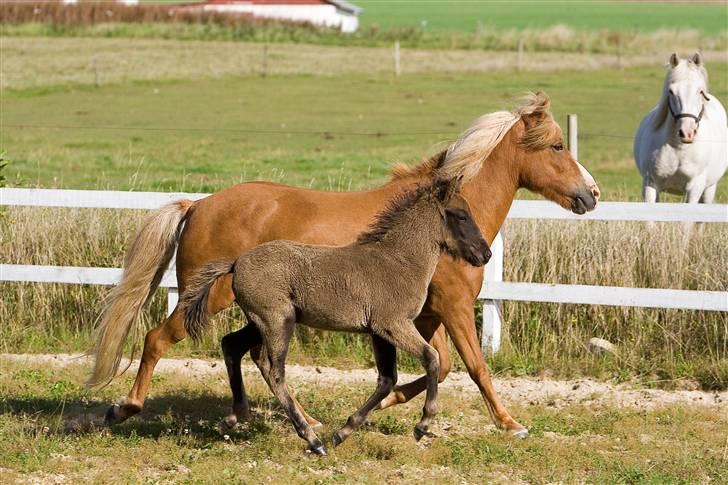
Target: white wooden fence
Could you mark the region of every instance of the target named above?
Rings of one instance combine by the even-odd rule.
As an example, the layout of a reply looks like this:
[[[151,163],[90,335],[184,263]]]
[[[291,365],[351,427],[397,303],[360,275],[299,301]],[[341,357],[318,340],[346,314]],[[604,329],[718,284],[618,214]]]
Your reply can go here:
[[[507,300],[637,307],[672,308],[728,312],[728,292],[616,287],[510,282],[503,282],[503,241],[500,233],[492,245],[493,257],[487,266],[479,298],[484,300],[483,323],[483,350],[489,353],[496,352],[500,345],[501,323],[501,301]],[[601,202],[595,211],[578,217],[548,201],[519,201],[514,202],[508,215],[509,219],[539,219],[578,220],[728,223],[728,205],[650,204],[622,202]],[[0,206],[30,206],[86,208],[137,209],[155,209],[168,202],[181,198],[200,199],[209,194],[66,190],[3,188],[0,192]],[[119,281],[123,270],[116,268],[98,268],[0,264],[0,281],[112,285]],[[176,277],[173,271],[166,271],[160,286],[169,288],[168,309],[171,313],[177,301]]]

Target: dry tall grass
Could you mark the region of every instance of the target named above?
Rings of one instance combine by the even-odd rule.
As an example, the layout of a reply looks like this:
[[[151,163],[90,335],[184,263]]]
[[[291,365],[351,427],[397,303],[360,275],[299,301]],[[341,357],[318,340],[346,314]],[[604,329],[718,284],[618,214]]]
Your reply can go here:
[[[215,79],[234,76],[251,76],[263,73],[263,45],[254,43],[241,42],[100,38],[94,40],[75,38],[0,37],[2,64],[0,88],[21,89],[31,87],[67,84],[94,84],[96,67],[101,85],[138,81],[150,81],[192,79]],[[275,43],[267,45],[266,74],[271,75],[304,74],[319,75],[335,75],[359,73],[389,73],[393,71],[391,47],[335,47],[316,45]],[[491,72],[515,70],[518,63],[516,52],[494,52],[469,50],[402,49],[402,73],[465,72]],[[607,54],[532,52],[523,57],[522,70],[543,72],[604,69],[617,66],[617,57]],[[622,67],[657,65],[669,57],[670,50],[663,50],[656,54],[635,54],[621,58]],[[726,62],[725,52],[703,51],[707,63]]]
[[[563,375],[585,374],[626,378],[634,376],[664,384],[682,378],[698,379],[705,388],[728,387],[728,315],[723,313],[506,302],[504,350],[494,358],[496,370],[532,374],[548,369]],[[728,260],[725,256],[728,233],[722,225],[706,225],[685,242],[677,225],[658,224],[653,231],[640,223],[510,221],[506,227],[505,280],[624,286],[717,290],[728,291]],[[128,244],[145,213],[140,211],[34,208],[10,208],[0,220],[0,261],[13,263],[119,267]],[[0,335],[0,350],[7,352],[79,350],[87,346],[92,327],[106,288],[91,286],[3,283],[0,310],[3,331]],[[364,364],[371,358],[367,341],[357,336],[317,332],[301,328],[296,343],[299,358]],[[239,314],[232,309],[220,317],[197,351],[217,353],[219,337],[239,324]],[[592,356],[583,345],[594,336],[608,339],[619,346],[617,356]],[[165,307],[164,292],[160,291],[148,313],[152,323],[163,318]]]

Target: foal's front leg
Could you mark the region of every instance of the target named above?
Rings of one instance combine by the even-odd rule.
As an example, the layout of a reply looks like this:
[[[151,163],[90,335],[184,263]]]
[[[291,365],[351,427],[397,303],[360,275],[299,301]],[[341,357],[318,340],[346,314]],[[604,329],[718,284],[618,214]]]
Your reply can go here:
[[[365,421],[372,409],[380,403],[383,398],[389,394],[397,380],[396,357],[396,348],[390,343],[376,335],[372,335],[372,342],[375,360],[379,374],[376,388],[374,392],[364,404],[352,415],[348,419],[346,425],[333,434],[333,445],[337,446],[350,436],[352,432],[362,425]]]

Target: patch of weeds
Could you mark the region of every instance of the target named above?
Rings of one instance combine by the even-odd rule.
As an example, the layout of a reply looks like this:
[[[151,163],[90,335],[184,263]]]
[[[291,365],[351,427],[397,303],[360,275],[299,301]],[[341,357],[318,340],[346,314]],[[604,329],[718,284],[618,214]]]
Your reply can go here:
[[[81,389],[78,385],[68,381],[61,380],[55,382],[49,387],[48,392],[51,397],[55,399],[61,399],[67,397],[72,394],[77,394],[81,392]]]
[[[394,416],[390,415],[383,415],[376,423],[376,429],[380,432],[386,435],[407,435],[411,431],[408,425]]]
[[[394,457],[396,453],[394,448],[383,441],[367,441],[363,448],[364,448],[364,454],[369,458],[380,460],[390,460]]]
[[[34,384],[43,384],[47,383],[47,377],[38,369],[22,369],[16,372],[12,375],[13,380],[18,380],[23,381]]]
[[[457,466],[466,466],[476,464],[499,463],[497,464],[512,465],[518,463],[519,459],[518,453],[514,449],[512,443],[503,444],[480,438],[468,439],[453,439],[446,442],[447,447],[450,449],[449,464]]]

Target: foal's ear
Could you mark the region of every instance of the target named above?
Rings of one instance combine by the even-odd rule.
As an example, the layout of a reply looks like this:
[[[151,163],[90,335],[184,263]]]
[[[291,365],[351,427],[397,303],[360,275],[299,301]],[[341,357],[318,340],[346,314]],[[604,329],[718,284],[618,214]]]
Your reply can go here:
[[[669,62],[672,67],[677,67],[677,64],[678,66],[680,60],[678,54],[674,52],[674,53],[671,54]]]
[[[449,202],[453,195],[459,192],[460,188],[461,188],[463,176],[461,175],[454,178],[439,178],[435,180],[433,186],[435,195],[440,202],[445,203]]]

